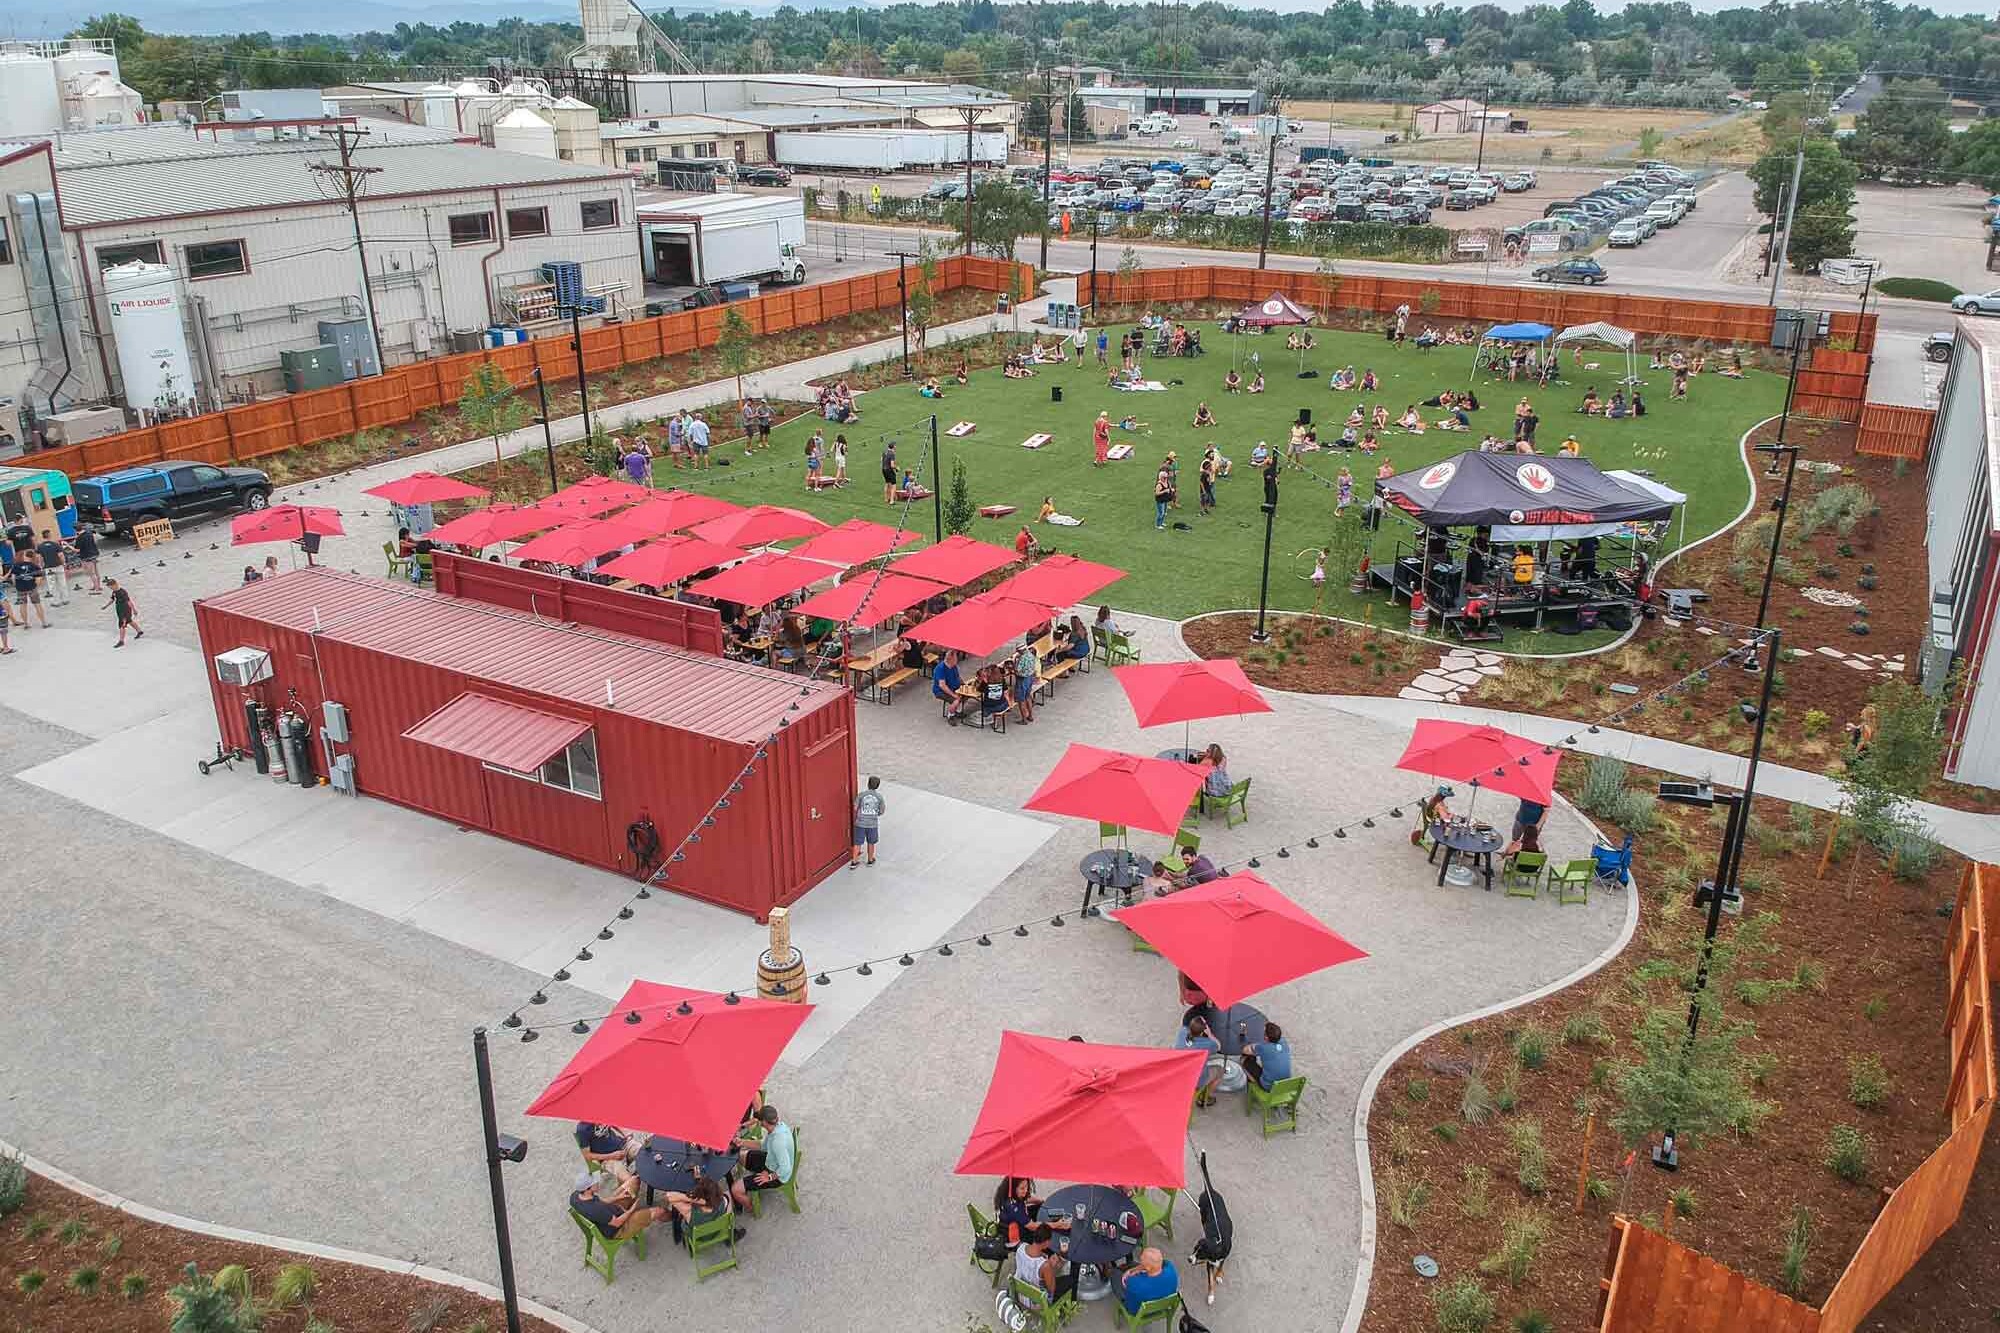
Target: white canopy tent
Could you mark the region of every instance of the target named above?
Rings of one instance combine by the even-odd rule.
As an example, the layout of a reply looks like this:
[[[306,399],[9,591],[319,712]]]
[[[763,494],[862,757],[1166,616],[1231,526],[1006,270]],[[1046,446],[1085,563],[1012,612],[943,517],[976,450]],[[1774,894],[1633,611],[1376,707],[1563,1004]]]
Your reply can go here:
[[[1628,470],[1619,469],[1605,472],[1606,476],[1629,488],[1649,495],[1676,506],[1679,511],[1679,537],[1674,549],[1685,546],[1685,507],[1687,495],[1650,478]]]
[[[1636,373],[1636,336],[1630,331],[1602,321],[1565,328],[1552,339],[1556,347],[1575,342],[1597,342],[1623,350],[1626,363],[1626,376],[1619,382],[1628,386],[1641,383]]]

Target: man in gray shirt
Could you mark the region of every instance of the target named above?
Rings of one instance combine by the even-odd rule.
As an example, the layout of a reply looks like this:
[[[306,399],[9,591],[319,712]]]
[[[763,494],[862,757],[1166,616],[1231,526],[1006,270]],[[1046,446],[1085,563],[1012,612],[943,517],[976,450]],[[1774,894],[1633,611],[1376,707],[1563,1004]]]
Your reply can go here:
[[[880,792],[881,782],[879,776],[869,776],[865,790],[858,794],[855,802],[853,838],[850,868],[857,868],[862,862],[862,852],[865,845],[867,865],[875,864],[880,818],[886,811],[886,801]]]

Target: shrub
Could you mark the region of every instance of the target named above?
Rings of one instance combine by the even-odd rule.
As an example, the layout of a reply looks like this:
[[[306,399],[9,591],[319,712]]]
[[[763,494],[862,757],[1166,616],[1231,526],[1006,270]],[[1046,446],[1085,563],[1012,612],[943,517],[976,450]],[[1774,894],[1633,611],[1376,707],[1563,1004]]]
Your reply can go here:
[[[27,1184],[27,1173],[22,1155],[17,1152],[0,1156],[0,1219],[10,1216],[20,1208],[25,1200]]]
[[[1791,983],[1798,989],[1822,994],[1826,990],[1825,969],[1823,965],[1809,958],[1800,960],[1796,967]]]
[[[1940,845],[1931,837],[1928,826],[1915,819],[1897,821],[1888,837],[1887,854],[1892,872],[1896,878],[1907,881],[1920,881],[1933,869],[1942,852]]]
[[[1871,1054],[1849,1060],[1849,1101],[1859,1109],[1874,1109],[1881,1106],[1887,1099],[1890,1088],[1890,1079],[1880,1058]]]
[[[1793,982],[1785,979],[1746,979],[1736,982],[1735,996],[1745,1004],[1754,1007],[1762,1007],[1783,998],[1793,990]]]
[[[1406,1082],[1405,1093],[1409,1101],[1414,1104],[1421,1105],[1427,1103],[1430,1095],[1430,1081],[1426,1079],[1413,1077]]]
[[[47,1218],[40,1213],[31,1215],[25,1219],[22,1225],[22,1237],[27,1240],[35,1240],[48,1233],[51,1228],[51,1224]]]
[[[1404,1163],[1415,1154],[1416,1146],[1414,1133],[1408,1124],[1397,1123],[1390,1127],[1387,1149],[1390,1160],[1395,1163]]]
[[[273,1307],[280,1309],[288,1309],[304,1304],[311,1299],[316,1289],[316,1274],[309,1265],[302,1263],[291,1263],[280,1268],[273,1285],[270,1302]]]
[[[1493,1093],[1493,1106],[1495,1111],[1502,1114],[1511,1113],[1519,1103],[1519,1082],[1520,1072],[1518,1068],[1509,1067],[1499,1087]]]
[[[1784,1289],[1793,1296],[1802,1295],[1804,1288],[1805,1266],[1809,1252],[1812,1230],[1811,1214],[1802,1206],[1795,1209],[1786,1231],[1782,1269]]]
[[[1561,1039],[1565,1045],[1609,1045],[1612,1037],[1601,1015],[1594,1011],[1585,1011],[1569,1017],[1563,1025]]]
[[[1511,1325],[1512,1333],[1554,1333],[1554,1326],[1549,1317],[1537,1310],[1529,1310],[1517,1315]]]
[[[16,1276],[15,1283],[18,1290],[25,1295],[32,1295],[39,1291],[46,1283],[47,1275],[42,1269],[30,1269]]]
[[[1463,1167],[1459,1206],[1460,1212],[1469,1219],[1480,1220],[1488,1216],[1491,1209],[1491,1175],[1485,1168],[1476,1164],[1468,1163]]]
[[[1413,1230],[1430,1197],[1431,1187],[1422,1177],[1406,1178],[1399,1169],[1392,1168],[1384,1174],[1384,1184],[1390,1221],[1406,1230]]]
[[[1812,708],[1807,710],[1803,716],[1801,725],[1803,733],[1807,738],[1815,738],[1825,731],[1830,722],[1830,715],[1821,709]]]
[[[1513,1208],[1503,1221],[1500,1246],[1479,1264],[1480,1271],[1487,1275],[1504,1274],[1512,1287],[1518,1287],[1527,1280],[1540,1247],[1546,1237],[1547,1223],[1538,1208]]]
[[[1543,1141],[1539,1121],[1533,1118],[1525,1118],[1508,1125],[1509,1138],[1517,1157],[1517,1179],[1522,1188],[1531,1194],[1542,1194],[1548,1187],[1549,1156]]]
[[[120,1285],[121,1294],[129,1301],[136,1301],[142,1298],[147,1288],[147,1279],[143,1274],[129,1273],[122,1278]]]
[[[1636,790],[1629,790],[1622,793],[1614,810],[1605,812],[1606,817],[1628,832],[1635,834],[1642,834],[1651,831],[1657,823],[1657,799],[1654,793]]]
[[[1949,283],[1927,278],[1916,278],[1896,276],[1882,279],[1876,283],[1876,290],[1886,296],[1935,302],[1947,304],[1961,292]]]
[[[216,1271],[213,1281],[215,1288],[231,1298],[241,1308],[250,1308],[254,1303],[253,1277],[247,1266],[240,1264],[229,1264]]]
[[[1677,1216],[1691,1218],[1697,1215],[1698,1208],[1698,1198],[1691,1187],[1681,1186],[1673,1190],[1669,1196]]]
[[[1863,1018],[1872,1023],[1878,1021],[1886,1011],[1886,1001],[1884,997],[1878,995],[1870,998],[1864,1002],[1861,1010]]]
[[[1439,1333],[1488,1333],[1497,1314],[1495,1300],[1471,1277],[1460,1277],[1433,1292],[1431,1299]]]
[[[1853,1126],[1839,1125],[1831,1132],[1825,1164],[1836,1176],[1849,1183],[1859,1183],[1866,1174],[1869,1147],[1867,1138]]]
[[[102,1276],[102,1269],[93,1265],[83,1265],[72,1271],[67,1280],[67,1284],[71,1289],[81,1295],[88,1296],[94,1294],[97,1289]]]
[[[78,1219],[71,1219],[64,1222],[57,1234],[60,1241],[66,1247],[74,1246],[88,1235],[88,1225]]]
[[[1607,756],[1595,756],[1589,762],[1578,804],[1587,813],[1613,818],[1625,790],[1626,766],[1623,761]]]
[[[1481,1124],[1491,1117],[1494,1107],[1492,1094],[1480,1075],[1475,1072],[1467,1075],[1461,1098],[1460,1109],[1463,1119],[1472,1124]]]
[[[255,1319],[212,1280],[200,1274],[195,1264],[189,1262],[183,1270],[183,1280],[170,1290],[176,1306],[176,1313],[171,1325],[171,1333],[254,1333]]]
[[[1458,1129],[1455,1123],[1447,1121],[1440,1121],[1432,1126],[1432,1131],[1439,1139],[1448,1144],[1455,1143],[1458,1137]]]
[[[1593,1176],[1588,1178],[1585,1184],[1585,1194],[1592,1202],[1603,1202],[1609,1200],[1615,1192],[1615,1187],[1609,1179]]]

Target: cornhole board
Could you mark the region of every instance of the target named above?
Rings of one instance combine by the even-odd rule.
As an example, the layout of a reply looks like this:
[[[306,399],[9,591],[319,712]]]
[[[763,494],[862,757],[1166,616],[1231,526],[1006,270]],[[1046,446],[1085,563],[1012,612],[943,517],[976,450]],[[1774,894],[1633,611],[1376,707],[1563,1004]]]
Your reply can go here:
[[[990,505],[980,507],[979,514],[986,518],[1001,518],[1014,514],[1017,510],[1017,506],[1011,505]]]
[[[968,436],[976,431],[976,423],[969,421],[959,421],[945,431],[946,435],[957,438]]]
[[[896,493],[896,499],[900,501],[918,500],[931,497],[932,492],[926,488],[920,487],[899,489]]]
[[[1028,449],[1037,450],[1053,442],[1053,434],[1045,433],[1036,433],[1023,440],[1021,446]]]
[[[834,488],[838,483],[832,478],[824,476],[809,479],[809,486],[814,490]]]
[[[1127,443],[1110,446],[1106,453],[1107,460],[1117,461],[1132,457],[1135,447]]]

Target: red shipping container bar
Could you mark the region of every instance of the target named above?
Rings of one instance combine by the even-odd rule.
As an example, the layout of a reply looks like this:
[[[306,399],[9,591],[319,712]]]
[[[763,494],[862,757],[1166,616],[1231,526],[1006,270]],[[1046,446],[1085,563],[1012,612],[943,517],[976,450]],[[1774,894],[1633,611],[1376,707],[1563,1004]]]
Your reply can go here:
[[[346,705],[351,740],[334,748],[352,756],[359,791],[608,870],[634,872],[627,830],[644,815],[657,825],[664,856],[698,822],[772,733],[766,756],[670,874],[669,889],[765,919],[770,908],[795,901],[846,860],[856,775],[853,695],[847,689],[595,627],[553,623],[520,612],[391,581],[305,568],[196,602],[197,629],[206,657],[247,646],[270,653],[273,678],[246,689],[209,679],[224,744],[249,750],[244,695],[275,709],[295,707],[313,726],[315,765],[325,762],[317,740],[323,699]],[[404,734],[467,695],[588,726],[594,736],[601,794],[596,799]],[[488,703],[463,706],[489,727],[511,710]]]

